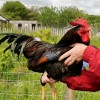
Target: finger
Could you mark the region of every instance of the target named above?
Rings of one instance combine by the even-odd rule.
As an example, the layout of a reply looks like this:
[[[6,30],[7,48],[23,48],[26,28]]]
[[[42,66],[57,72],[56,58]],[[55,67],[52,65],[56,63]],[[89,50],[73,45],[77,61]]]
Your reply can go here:
[[[73,57],[71,56],[65,60],[64,65],[70,66],[68,65],[70,65],[75,61]]]
[[[61,56],[60,57],[58,60],[60,61],[70,56],[71,52],[69,51],[65,53]]]
[[[48,83],[50,80],[47,78],[43,78],[42,81],[42,83]]]
[[[52,81],[48,78],[46,78],[46,82],[49,83]]]
[[[67,65],[68,66],[72,65],[75,61],[73,58]]]
[[[71,45],[69,46],[72,47],[73,47],[77,44],[75,43]]]

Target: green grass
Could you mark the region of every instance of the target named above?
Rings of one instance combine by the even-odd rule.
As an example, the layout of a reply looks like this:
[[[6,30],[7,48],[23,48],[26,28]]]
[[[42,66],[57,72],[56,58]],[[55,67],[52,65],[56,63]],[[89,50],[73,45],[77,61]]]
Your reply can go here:
[[[100,100],[100,92],[88,92],[76,91],[75,97],[76,99],[74,100]]]
[[[0,98],[3,98],[1,99],[0,100],[41,100],[41,85],[39,80],[40,78],[40,74],[31,72],[25,74],[24,72],[24,75],[20,75],[20,73],[18,74],[17,72],[16,80],[15,79],[13,80],[12,78],[12,80],[8,78],[10,76],[7,76],[4,80],[3,78],[0,82]],[[64,84],[60,83],[56,83],[58,84],[55,84],[56,89],[57,87],[57,91],[58,97],[57,95],[57,100],[64,100],[65,92],[66,89]],[[48,100],[52,100],[52,96],[50,88],[48,84],[44,87],[46,87],[45,94],[46,92],[46,97]],[[13,77],[16,73],[8,73],[11,74]],[[62,90],[64,91],[61,91]]]
[[[20,62],[19,62],[13,58],[9,52],[8,52],[5,54],[2,53],[4,49],[5,46],[7,46],[7,44],[4,44],[0,46],[0,100],[41,100],[41,87],[40,80],[41,74],[36,73],[28,70],[26,66],[27,66],[26,59],[24,59],[23,56]],[[75,94],[75,100],[100,100],[100,93],[98,92],[86,92],[76,91]],[[60,83],[56,83],[55,86],[57,89],[57,100],[64,100],[64,99],[66,95],[66,85],[62,83],[58,82]],[[43,39],[47,41],[54,41],[51,43],[56,43],[58,40],[58,38],[54,39],[54,37],[47,34],[48,32],[47,30],[46,34],[45,32],[46,38],[45,35]],[[96,46],[99,47],[100,47],[100,38],[98,37],[92,37],[91,44]],[[46,86],[46,100],[52,100],[52,96],[50,88],[48,84]],[[37,34],[42,38],[43,35],[40,35],[40,33]],[[51,40],[50,38],[51,36]]]
[[[94,35],[91,39],[91,44],[98,47],[99,49],[100,47],[100,35],[99,37],[95,36]]]
[[[0,45],[0,75],[2,76],[0,80],[0,100],[41,100],[41,87],[40,80],[41,74],[36,73],[28,70],[26,66],[27,66],[26,59],[23,58],[25,57],[21,57],[21,59],[19,63],[16,58],[15,60],[14,58],[8,50],[4,55],[3,52],[3,51],[7,45],[6,43],[2,43],[4,44]],[[56,40],[53,35],[52,36],[49,30],[44,31],[40,30],[38,33],[34,33],[35,37],[36,35],[38,36],[45,41],[55,43],[59,40],[58,39],[56,35]],[[57,95],[57,100],[64,100],[65,93],[66,87],[66,85],[61,83],[58,83],[54,85],[57,89],[57,91],[58,97]],[[50,88],[47,83],[46,88],[46,99],[48,100],[52,100],[52,96]],[[43,34],[39,33],[42,32]],[[62,90],[64,91],[61,91]]]
[[[91,44],[99,48],[100,48],[100,37],[98,37],[94,36],[93,38],[92,36]]]

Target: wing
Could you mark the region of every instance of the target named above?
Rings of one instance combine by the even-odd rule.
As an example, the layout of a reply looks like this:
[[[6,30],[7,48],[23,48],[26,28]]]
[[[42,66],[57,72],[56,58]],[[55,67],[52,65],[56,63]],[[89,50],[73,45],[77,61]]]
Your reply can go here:
[[[47,64],[52,62],[53,63],[57,62],[59,57],[64,53],[70,49],[68,46],[68,48],[64,47],[63,48],[59,47],[55,47],[55,46],[54,44],[51,48],[49,45],[47,49],[41,48],[43,49],[39,48],[34,52],[34,57],[30,59],[29,60],[28,65],[29,69],[37,72],[43,72],[44,71]]]

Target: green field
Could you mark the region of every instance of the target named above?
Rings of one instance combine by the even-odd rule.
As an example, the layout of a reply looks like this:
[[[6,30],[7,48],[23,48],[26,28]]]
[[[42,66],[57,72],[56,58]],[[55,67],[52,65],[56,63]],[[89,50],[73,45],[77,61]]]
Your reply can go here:
[[[0,100],[41,100],[41,87],[39,79],[40,79],[40,75],[36,74],[37,73],[33,73],[29,72],[31,73],[24,73],[24,75],[21,74],[23,73],[7,73],[7,79],[4,80],[4,79],[1,80],[0,85]],[[66,88],[65,90],[65,85],[60,84],[62,83],[58,83],[55,85],[57,89],[57,95],[58,93],[57,100],[64,100],[65,92]],[[44,87],[46,87],[45,92],[46,90],[45,95],[47,100],[52,100],[52,96],[50,88],[48,85],[48,84]],[[12,79],[8,79],[12,77],[13,77],[16,76],[16,78]],[[60,90],[64,89],[63,90],[63,91]]]
[[[27,66],[27,63],[25,58],[23,56],[19,62],[18,63],[17,59],[14,59],[9,51],[4,54],[2,53],[6,44],[5,42],[4,44],[0,46],[1,50],[0,48],[0,100],[41,100],[41,87],[40,80],[41,74],[35,73],[31,71],[28,70],[26,66]],[[100,93],[98,92],[87,92],[75,91],[75,100],[100,100]],[[62,83],[58,82],[60,83],[56,83],[55,86],[57,89],[57,100],[64,100],[66,96],[66,85]],[[48,84],[46,86],[46,100],[52,100],[52,96],[50,88]],[[100,38],[96,37],[92,37],[91,44],[96,46],[99,47],[100,47]],[[52,41],[54,37],[53,36],[51,41]],[[48,40],[50,41],[50,37]],[[46,39],[45,37],[44,40]],[[55,40],[54,42],[56,42]]]

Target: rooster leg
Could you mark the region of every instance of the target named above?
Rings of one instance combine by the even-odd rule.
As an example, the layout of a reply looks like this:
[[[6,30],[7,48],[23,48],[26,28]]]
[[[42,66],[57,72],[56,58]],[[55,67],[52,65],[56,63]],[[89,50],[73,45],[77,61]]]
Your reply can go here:
[[[48,83],[50,84],[48,85],[50,85],[53,97],[53,100],[56,100],[57,92],[56,94],[56,89],[53,84]]]
[[[45,86],[42,86],[42,100],[45,100]]]

